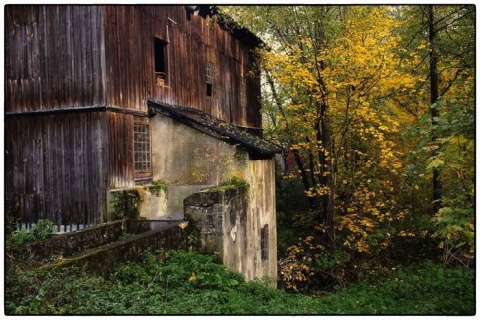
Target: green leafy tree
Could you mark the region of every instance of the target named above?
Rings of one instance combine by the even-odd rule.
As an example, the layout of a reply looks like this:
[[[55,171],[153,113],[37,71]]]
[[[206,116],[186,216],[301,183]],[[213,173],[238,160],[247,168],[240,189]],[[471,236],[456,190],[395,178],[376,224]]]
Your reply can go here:
[[[431,181],[430,191],[432,196],[427,195],[433,205],[433,234],[444,251],[443,262],[459,261],[467,265],[473,257],[474,181],[474,96],[475,34],[474,27],[475,9],[472,5],[446,6],[412,6],[403,8],[400,18],[403,22],[404,45],[410,51],[417,51],[421,62],[410,71],[418,77],[426,79],[417,90],[416,101],[406,99],[398,103],[418,116],[419,122],[413,130],[417,151],[411,152],[410,176],[416,185],[425,185],[425,178]]]

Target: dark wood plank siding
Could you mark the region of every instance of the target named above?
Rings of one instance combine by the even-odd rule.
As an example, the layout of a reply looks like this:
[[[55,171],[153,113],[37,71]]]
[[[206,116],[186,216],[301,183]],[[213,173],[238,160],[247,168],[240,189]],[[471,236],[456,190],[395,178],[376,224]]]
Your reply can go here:
[[[222,29],[207,17],[188,15],[183,6],[106,6],[105,11],[105,44],[108,81],[107,88],[107,104],[147,112],[145,99],[151,98],[167,104],[193,107],[239,125],[261,128],[260,105],[258,100],[260,87],[258,79],[249,78],[247,89],[248,115],[240,109],[240,76],[248,77],[250,71],[253,67],[252,48],[241,43],[228,32]],[[154,36],[167,42],[167,84],[161,87],[155,83]],[[215,94],[212,99],[206,96],[205,64],[208,60],[215,65]]]
[[[135,116],[121,113],[108,112],[108,126],[109,130],[108,135],[109,144],[108,142],[109,158],[108,162],[109,166],[109,181],[108,185],[110,189],[125,187],[130,187],[135,185],[135,181],[133,163],[133,122]]]
[[[260,71],[251,71],[255,76],[247,76],[246,79],[247,101],[246,117],[248,125],[248,127],[258,128],[262,128],[262,120],[260,111],[261,107],[260,102],[261,93],[261,89],[259,83],[256,79],[260,79]],[[254,59],[252,56],[250,59]]]
[[[103,9],[99,6],[33,6],[9,5],[5,8],[5,63],[6,112],[26,112],[52,110],[100,105],[105,105],[104,71],[105,65],[102,48],[103,34]]]
[[[147,115],[146,99],[154,99],[167,104],[192,107],[238,125],[257,128],[261,127],[260,105],[258,99],[260,92],[259,77],[250,77],[254,58],[249,45],[239,41],[207,17],[188,15],[183,6],[124,6],[6,5],[5,10],[5,152],[6,206],[28,225],[40,219],[51,219],[64,226],[97,224],[106,220],[107,193],[109,189],[134,186],[135,182],[133,159],[133,124],[136,116]],[[155,74],[155,36],[166,42],[167,80],[165,85],[158,85]],[[215,66],[214,97],[207,96],[205,63],[209,61]],[[240,105],[241,77],[246,77],[247,109],[242,109]],[[110,107],[122,108],[115,113]],[[108,107],[100,109],[90,107]]]
[[[7,117],[5,123],[5,150],[6,208],[10,208],[22,222],[28,225],[40,219],[50,219],[63,226],[91,225],[101,222],[105,219],[106,203],[106,136],[106,112],[89,112],[64,115],[58,115],[27,117]]]

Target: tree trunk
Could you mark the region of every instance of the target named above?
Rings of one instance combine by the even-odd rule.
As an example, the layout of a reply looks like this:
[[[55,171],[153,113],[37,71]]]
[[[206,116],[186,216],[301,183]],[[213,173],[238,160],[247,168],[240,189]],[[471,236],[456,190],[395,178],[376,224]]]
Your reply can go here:
[[[335,237],[334,214],[334,195],[333,174],[333,170],[330,159],[332,152],[330,134],[327,110],[328,112],[328,104],[326,102],[316,105],[319,110],[319,122],[316,126],[317,138],[318,141],[322,141],[323,149],[318,152],[319,163],[321,168],[319,177],[320,185],[329,188],[329,192],[321,197],[321,201],[324,221],[333,247],[335,246]],[[324,153],[329,151],[329,157]],[[323,174],[326,170],[327,174]]]
[[[430,55],[429,53],[430,63],[429,73],[430,79],[430,94],[431,98],[430,101],[432,105],[438,102],[439,94],[439,89],[437,65],[438,53],[437,55],[435,39],[436,41],[435,18],[434,5],[429,5],[426,9],[428,16],[429,35]],[[440,177],[440,173],[438,168],[433,168],[433,176],[432,180],[433,194],[433,212],[435,215],[442,206],[441,202],[442,188]],[[438,124],[439,110],[434,106],[431,110],[432,136],[432,140],[435,141],[436,137],[436,133],[435,131]],[[437,151],[434,151],[436,156]]]
[[[308,191],[311,187],[307,174],[300,156],[299,151],[295,149],[294,151],[293,149],[293,154],[298,168],[299,168],[300,173],[304,187],[305,191]],[[309,204],[310,209],[314,209],[316,207],[315,203],[314,198],[310,197],[307,197]]]

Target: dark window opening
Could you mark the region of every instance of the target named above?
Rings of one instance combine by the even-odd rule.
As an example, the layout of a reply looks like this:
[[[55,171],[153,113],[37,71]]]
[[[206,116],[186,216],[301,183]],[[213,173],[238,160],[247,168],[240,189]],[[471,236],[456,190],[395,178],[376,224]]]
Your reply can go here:
[[[268,224],[266,224],[261,230],[261,255],[262,261],[267,260],[268,258],[268,254],[269,246],[268,241],[269,233],[268,228]]]
[[[150,138],[149,125],[144,123],[134,123],[134,165],[136,177],[137,176],[141,177],[150,175],[151,171],[151,147]]]
[[[155,37],[154,48],[155,46],[155,72],[156,76],[157,84],[167,84],[167,57],[166,50],[167,42]]]
[[[207,83],[207,89],[206,93],[208,97],[212,97],[213,95],[213,84],[209,83]]]
[[[209,62],[207,62],[205,67],[206,77],[206,93],[207,97],[213,97],[215,94],[214,90],[215,76],[215,72],[213,63]]]

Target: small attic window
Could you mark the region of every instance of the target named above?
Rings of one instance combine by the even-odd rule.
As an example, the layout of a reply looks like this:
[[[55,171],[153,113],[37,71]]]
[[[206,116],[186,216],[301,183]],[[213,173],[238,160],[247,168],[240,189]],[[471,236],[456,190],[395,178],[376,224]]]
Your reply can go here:
[[[166,49],[168,43],[156,37],[154,39],[155,61],[155,67],[156,83],[159,85],[163,85],[167,84],[167,54]]]
[[[214,88],[215,72],[213,63],[209,62],[206,62],[205,68],[206,78],[206,96],[209,97],[213,97],[214,95]]]

